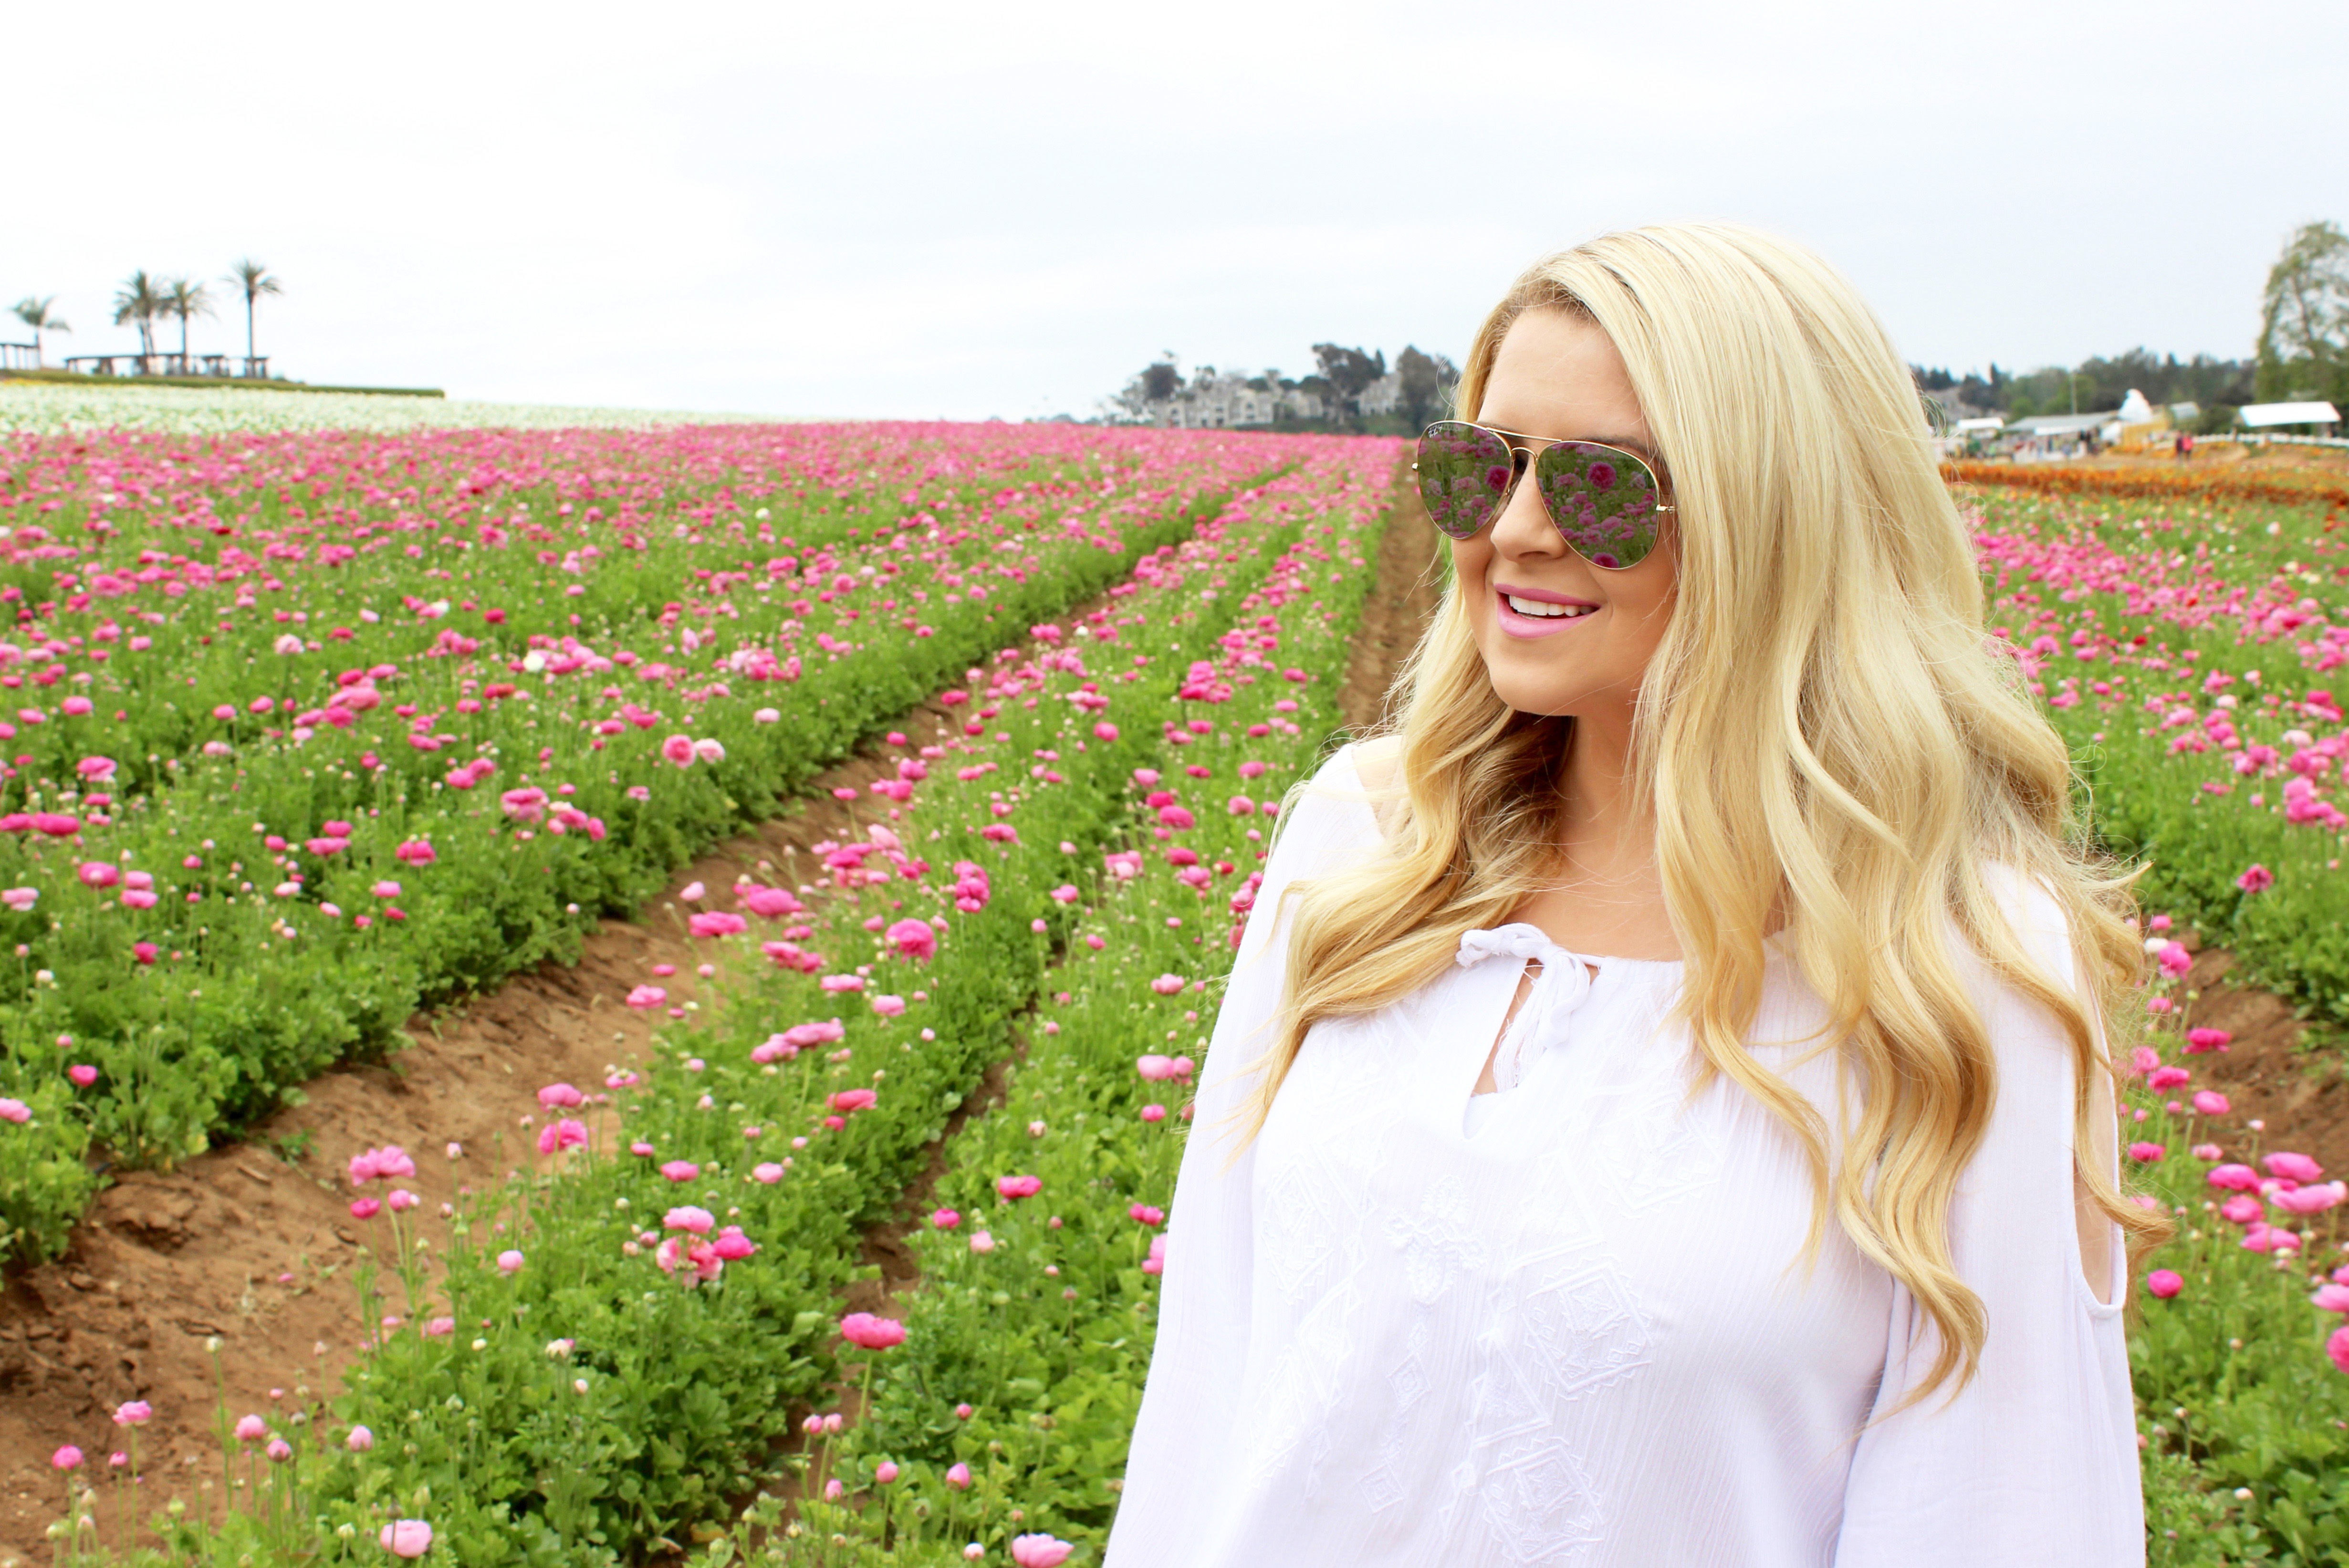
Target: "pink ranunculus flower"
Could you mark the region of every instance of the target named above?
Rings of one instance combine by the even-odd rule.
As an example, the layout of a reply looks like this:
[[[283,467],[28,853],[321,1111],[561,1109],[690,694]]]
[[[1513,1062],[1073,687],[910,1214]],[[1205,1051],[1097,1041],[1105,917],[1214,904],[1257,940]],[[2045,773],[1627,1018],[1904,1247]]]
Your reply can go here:
[[[2349,1324],[2334,1330],[2325,1342],[2325,1351],[2338,1369],[2349,1374]]]
[[[870,1005],[875,1014],[885,1017],[895,1017],[903,1015],[906,1009],[906,1004],[901,996],[885,994],[870,997]]]
[[[843,1337],[860,1347],[870,1350],[886,1349],[901,1344],[906,1336],[906,1331],[902,1322],[862,1312],[849,1314],[841,1320],[840,1330]]]
[[[698,1235],[707,1235],[716,1227],[715,1216],[709,1211],[697,1206],[687,1205],[670,1209],[664,1217],[664,1228],[687,1231]]]
[[[2228,1097],[2219,1092],[2205,1089],[2193,1094],[2190,1103],[2197,1113],[2206,1116],[2224,1116],[2232,1109]]]
[[[247,1414],[240,1418],[234,1425],[234,1435],[240,1440],[249,1442],[261,1440],[268,1436],[268,1428],[264,1419],[256,1414]]]
[[[2236,878],[2236,884],[2240,891],[2248,894],[2256,894],[2272,887],[2275,882],[2274,874],[2261,864],[2253,863]]]
[[[512,1274],[517,1273],[524,1266],[526,1259],[523,1253],[517,1250],[509,1249],[500,1253],[496,1260],[497,1266],[502,1274]]]
[[[751,1172],[751,1177],[761,1184],[771,1185],[781,1181],[787,1171],[781,1164],[770,1161],[755,1165]]]
[[[2137,1141],[2130,1144],[2126,1150],[2131,1159],[2146,1163],[2158,1162],[2166,1156],[2166,1146],[2157,1142],[2146,1141]]]
[[[69,1444],[59,1447],[53,1454],[50,1461],[55,1470],[68,1471],[81,1466],[85,1460],[84,1452],[77,1446]]]
[[[87,1088],[94,1085],[99,1075],[96,1067],[86,1064],[75,1064],[67,1067],[67,1073],[69,1079],[78,1087]]]
[[[682,1183],[697,1180],[701,1172],[698,1165],[690,1161],[672,1161],[664,1163],[659,1169],[662,1176],[673,1183]]]
[[[2191,1075],[2186,1068],[2173,1066],[2165,1066],[2155,1068],[2147,1078],[2147,1088],[2156,1093],[2162,1093],[2172,1088],[2180,1087],[2189,1081]]]
[[[2349,1286],[2337,1282],[2329,1281],[2317,1288],[2311,1297],[2312,1304],[2323,1310],[2338,1313],[2349,1314]]]
[[[957,1211],[948,1208],[941,1208],[933,1212],[930,1220],[935,1227],[941,1230],[953,1230],[960,1224],[962,1216]]]
[[[2256,1191],[2260,1184],[2260,1176],[2250,1166],[2238,1163],[2218,1165],[2208,1173],[2206,1179],[2211,1187],[2240,1191]]]
[[[688,932],[695,938],[718,938],[746,932],[749,924],[742,916],[730,912],[715,911],[702,911],[694,913],[688,919]]]
[[[589,1141],[589,1133],[585,1124],[574,1119],[565,1118],[551,1121],[541,1130],[537,1141],[538,1150],[543,1155],[552,1155],[571,1148],[585,1146]]]
[[[2191,1152],[2194,1158],[2208,1163],[2214,1163],[2223,1160],[2223,1150],[2220,1145],[2214,1143],[2203,1143],[2193,1146]]]
[[[991,1253],[995,1248],[997,1243],[989,1232],[982,1229],[973,1233],[968,1240],[968,1248],[973,1253],[984,1254]]]
[[[713,764],[725,760],[726,753],[723,744],[715,738],[706,738],[693,742],[693,748],[696,757],[702,762]]]
[[[948,1468],[943,1478],[947,1484],[958,1491],[968,1491],[972,1484],[972,1474],[967,1463],[958,1461]]]
[[[2154,1271],[2147,1276],[2147,1286],[2149,1293],[2158,1298],[2168,1299],[2179,1295],[2184,1283],[2181,1276],[2174,1271],[2163,1269]]]
[[[370,1451],[375,1447],[375,1437],[370,1429],[364,1425],[355,1425],[346,1438],[345,1446],[351,1453]]]
[[[120,880],[120,870],[112,863],[93,861],[80,863],[77,868],[77,875],[84,884],[94,889],[103,889],[116,885]]]
[[[668,995],[663,987],[641,985],[631,989],[624,1004],[634,1010],[651,1010],[658,1008],[666,1004]]]
[[[2322,1181],[2324,1173],[2323,1168],[2317,1161],[2304,1154],[2285,1150],[2279,1150],[2264,1156],[2261,1162],[2271,1175],[2297,1182],[2307,1183]]]
[[[1062,1541],[1048,1533],[1029,1533],[1015,1537],[1010,1543],[1011,1558],[1017,1568],[1060,1568],[1074,1551],[1073,1543]]]
[[[1033,1196],[1040,1192],[1042,1185],[1041,1180],[1038,1176],[1022,1174],[1003,1176],[996,1179],[995,1187],[1000,1196],[1007,1201],[1015,1201]]]
[[[672,735],[663,741],[660,748],[660,754],[665,759],[680,768],[690,767],[696,759],[696,749],[690,738],[681,735]]]
[[[2268,1201],[2277,1208],[2294,1215],[2309,1215],[2324,1212],[2349,1200],[2349,1183],[2337,1181],[2332,1182],[2300,1186],[2289,1191],[2280,1190],[2270,1194]]]
[[[827,1103],[831,1110],[845,1115],[870,1109],[877,1102],[877,1092],[869,1088],[857,1088],[834,1092],[828,1097]]]
[[[721,1260],[729,1262],[740,1261],[754,1254],[760,1248],[748,1238],[739,1226],[727,1226],[711,1240],[711,1248]]]
[[[119,1405],[112,1414],[112,1420],[117,1426],[132,1427],[143,1425],[152,1419],[153,1412],[150,1402],[143,1400],[130,1400]]]
[[[542,1107],[547,1109],[574,1109],[585,1103],[585,1096],[580,1089],[566,1082],[556,1082],[546,1085],[537,1091],[537,1099]]]
[[[1178,994],[1185,988],[1187,983],[1182,976],[1166,972],[1154,979],[1149,985],[1154,993],[1164,995]]]
[[[926,962],[935,956],[937,948],[936,933],[925,920],[905,919],[890,924],[884,933],[885,942],[902,956],[916,962]]]
[[[7,907],[19,913],[27,912],[34,908],[39,897],[38,889],[21,886],[0,891],[0,903],[5,903]]]
[[[402,1519],[382,1525],[378,1540],[384,1549],[403,1559],[414,1559],[423,1556],[430,1548],[434,1538],[431,1526],[424,1521]]]
[[[2187,1031],[2187,1050],[2189,1054],[2199,1054],[2224,1049],[2231,1041],[2231,1032],[2213,1027],[2194,1027]]]

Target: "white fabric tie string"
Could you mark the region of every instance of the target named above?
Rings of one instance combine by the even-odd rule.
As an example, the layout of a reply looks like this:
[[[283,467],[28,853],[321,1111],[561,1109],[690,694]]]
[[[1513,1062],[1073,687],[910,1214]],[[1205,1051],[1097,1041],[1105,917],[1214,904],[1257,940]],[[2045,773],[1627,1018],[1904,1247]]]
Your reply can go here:
[[[1516,1088],[1534,1057],[1562,1041],[1568,1017],[1589,996],[1592,981],[1585,962],[1549,939],[1539,928],[1529,923],[1515,923],[1498,928],[1472,930],[1462,934],[1455,962],[1464,969],[1495,955],[1515,960],[1521,973],[1525,960],[1538,959],[1542,967],[1525,1003],[1508,1026],[1492,1062],[1495,1086],[1502,1091]]]

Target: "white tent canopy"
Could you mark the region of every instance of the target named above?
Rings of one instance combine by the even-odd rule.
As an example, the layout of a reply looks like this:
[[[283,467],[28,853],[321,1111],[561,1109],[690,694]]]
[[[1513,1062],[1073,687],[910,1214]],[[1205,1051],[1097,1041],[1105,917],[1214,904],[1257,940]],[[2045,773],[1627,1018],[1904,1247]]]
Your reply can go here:
[[[2314,423],[2337,423],[2342,418],[2331,402],[2313,401],[2248,405],[2240,408],[2239,418],[2241,424],[2253,428]]]

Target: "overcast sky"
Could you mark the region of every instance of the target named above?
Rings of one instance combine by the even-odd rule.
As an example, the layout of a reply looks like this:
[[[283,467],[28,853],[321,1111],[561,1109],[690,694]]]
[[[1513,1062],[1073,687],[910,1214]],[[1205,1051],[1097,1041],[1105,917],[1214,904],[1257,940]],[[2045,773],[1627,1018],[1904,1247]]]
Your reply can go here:
[[[1957,368],[2063,363],[2131,347],[2248,356],[2265,270],[2294,225],[2349,214],[2337,104],[2349,10],[2335,0],[2201,3],[1534,4],[825,5],[778,4],[317,5],[263,0],[229,8],[43,5],[11,21],[0,301],[57,294],[72,354],[136,346],[109,301],[132,268],[213,278],[249,253],[285,277],[285,296],[263,302],[259,347],[280,371],[308,381],[440,386],[461,397],[822,416],[1080,416],[1164,348],[1195,364],[1305,372],[1315,340],[1459,354],[1482,311],[1536,254],[1609,227],[1692,216],[1738,218],[1811,243],[1857,281],[1911,360]],[[192,346],[243,351],[243,308],[224,299]]]

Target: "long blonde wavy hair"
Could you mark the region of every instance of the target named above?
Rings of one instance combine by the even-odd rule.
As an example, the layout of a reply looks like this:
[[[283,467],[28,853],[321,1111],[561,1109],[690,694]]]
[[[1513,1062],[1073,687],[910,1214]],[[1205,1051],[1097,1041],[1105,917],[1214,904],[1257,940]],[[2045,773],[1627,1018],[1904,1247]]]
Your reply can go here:
[[[2126,875],[2096,860],[2075,815],[2068,750],[1985,635],[1983,593],[1965,525],[1939,472],[1918,390],[1884,329],[1845,279],[1802,248],[1734,225],[1697,222],[1615,232],[1544,259],[1520,277],[1479,328],[1464,366],[1457,407],[1473,418],[1503,335],[1523,312],[1560,309],[1593,322],[1618,349],[1677,492],[1678,604],[1636,701],[1632,783],[1653,804],[1662,887],[1686,965],[1680,1010],[1700,1053],[1698,1088],[1723,1074],[1791,1128],[1807,1155],[1816,1194],[1806,1254],[1815,1256],[1831,1212],[1858,1250],[1907,1286],[1940,1330],[1940,1354],[1912,1398],[1972,1377],[1987,1329],[1982,1303],[1953,1270],[1946,1223],[1953,1185],[1986,1133],[1997,1088],[1993,1048],[1944,937],[1950,920],[1991,968],[2058,1018],[2074,1049],[2079,1181],[2140,1253],[2168,1233],[2165,1220],[2125,1198],[2093,1151],[2091,1088],[2123,1049],[2100,1044],[2099,1017],[2128,1021],[2143,963]],[[1451,962],[1464,931],[1498,924],[1555,877],[1572,719],[1516,712],[1493,692],[1455,580],[1390,697],[1402,784],[1386,808],[1387,851],[1343,872],[1298,883],[1284,1004],[1242,1120],[1252,1138],[1316,1021],[1373,1011],[1419,988]],[[1837,1157],[1820,1111],[1748,1050],[1774,921],[1782,919],[1858,1103]],[[2001,912],[1991,863],[2044,883],[2063,907],[2085,981],[2085,998],[2040,971]]]

